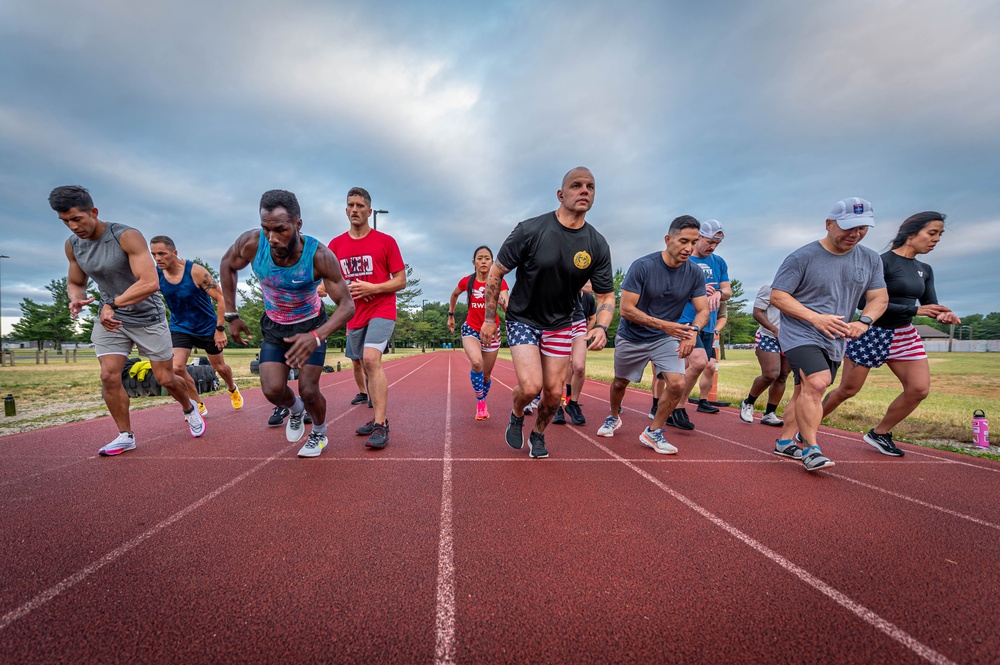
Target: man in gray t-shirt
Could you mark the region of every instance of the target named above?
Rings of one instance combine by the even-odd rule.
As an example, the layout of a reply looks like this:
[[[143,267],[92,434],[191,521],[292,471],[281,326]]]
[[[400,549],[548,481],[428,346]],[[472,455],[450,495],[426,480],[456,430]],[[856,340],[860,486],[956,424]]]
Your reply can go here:
[[[850,198],[837,203],[826,220],[826,237],[796,250],[784,260],[772,282],[771,303],[782,312],[778,339],[791,367],[795,385],[793,395],[785,410],[785,426],[774,450],[776,454],[803,460],[806,469],[812,471],[834,465],[832,461],[822,455],[816,441],[818,427],[822,418],[822,398],[827,388],[832,384],[844,354],[847,339],[855,339],[865,332],[884,311],[889,302],[878,253],[859,244],[873,223],[873,212],[869,202],[859,198]],[[851,321],[862,295],[867,302],[858,321]],[[807,447],[800,451],[793,438],[796,430]]]
[[[149,359],[151,370],[158,383],[180,403],[192,437],[201,437],[206,428],[195,403],[188,398],[186,386],[173,372],[173,350],[162,302],[158,294],[159,282],[153,260],[142,234],[137,230],[124,225],[101,221],[88,190],[78,186],[63,186],[53,189],[49,197],[50,206],[73,234],[65,243],[65,251],[69,264],[67,287],[71,317],[76,318],[82,309],[93,302],[86,289],[89,279],[94,279],[100,292],[99,313],[91,336],[100,365],[104,400],[119,431],[118,437],[98,451],[100,455],[111,456],[135,449],[136,443],[129,416],[129,398],[123,387],[121,376],[127,359],[134,345]]]

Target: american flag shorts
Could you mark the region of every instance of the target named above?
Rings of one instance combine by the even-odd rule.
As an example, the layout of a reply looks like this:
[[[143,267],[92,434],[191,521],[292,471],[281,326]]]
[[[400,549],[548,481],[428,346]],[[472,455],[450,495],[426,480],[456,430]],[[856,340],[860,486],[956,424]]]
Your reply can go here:
[[[886,362],[922,360],[927,358],[926,352],[914,325],[910,324],[896,329],[886,329],[872,326],[859,338],[848,341],[845,356],[859,365],[871,368],[879,367]]]
[[[755,334],[755,348],[765,352],[782,353],[778,341],[776,338],[762,335],[759,330]]]
[[[586,335],[588,331],[587,328],[587,324],[586,320],[580,320],[573,323],[571,327],[572,331],[572,338],[575,339],[578,337]]]
[[[508,343],[509,347],[525,344],[532,344],[540,347],[542,355],[553,357],[570,357],[572,348],[573,325],[558,330],[546,331],[537,329],[518,321],[513,321],[508,319],[506,324]]]
[[[480,344],[484,352],[491,352],[499,350],[501,346],[501,343],[499,334],[495,335],[494,339],[488,344],[483,344],[481,338],[480,332],[475,330],[466,323],[463,322],[461,329],[461,335],[463,338],[468,337],[472,337],[480,341]]]

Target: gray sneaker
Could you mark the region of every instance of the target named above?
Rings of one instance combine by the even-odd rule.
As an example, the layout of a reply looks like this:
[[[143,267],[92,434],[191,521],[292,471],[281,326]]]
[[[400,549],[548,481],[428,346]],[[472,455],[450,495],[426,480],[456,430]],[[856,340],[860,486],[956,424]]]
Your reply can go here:
[[[621,428],[622,424],[620,416],[609,415],[605,420],[602,426],[597,430],[597,435],[603,437],[613,437],[615,430]]]
[[[545,446],[544,435],[533,431],[529,433],[530,457],[535,459],[548,458],[548,452]]]
[[[512,449],[521,449],[524,443],[522,429],[523,429],[524,417],[517,418],[511,411],[508,425],[505,434],[505,441]]]
[[[823,455],[820,451],[819,446],[811,446],[802,451],[802,459],[805,469],[809,471],[816,471],[825,468],[835,466],[834,462]]]
[[[314,431],[310,433],[304,446],[298,451],[297,457],[304,458],[318,457],[327,444],[328,440],[325,434],[320,434]]]
[[[788,443],[782,444],[780,440],[778,440],[773,451],[774,454],[781,456],[799,460],[802,459],[803,455],[802,449],[797,446],[794,441],[789,441]]]
[[[678,449],[667,441],[661,430],[652,430],[647,426],[641,435],[640,433],[639,440],[643,445],[652,449],[659,454],[674,454],[678,452]]]
[[[784,421],[780,418],[774,412],[770,412],[763,415],[761,419],[761,424],[766,425],[777,427],[783,427]]]
[[[286,425],[286,439],[290,442],[294,443],[300,440],[304,434],[303,419],[305,412],[304,410],[299,412],[291,412]]]

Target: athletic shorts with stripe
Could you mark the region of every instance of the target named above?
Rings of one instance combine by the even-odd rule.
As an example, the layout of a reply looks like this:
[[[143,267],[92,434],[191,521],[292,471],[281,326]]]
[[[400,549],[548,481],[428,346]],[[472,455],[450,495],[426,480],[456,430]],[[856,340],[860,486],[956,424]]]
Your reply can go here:
[[[551,357],[570,357],[572,349],[573,325],[557,330],[545,331],[534,328],[526,324],[508,319],[506,323],[508,346],[512,347],[525,344],[530,344],[540,347],[542,354]]]
[[[498,335],[487,345],[482,344],[480,332],[475,330],[466,323],[463,322],[461,329],[461,335],[463,338],[470,337],[477,339],[480,343],[483,352],[493,352],[498,351],[501,347],[501,342]]]
[[[582,336],[584,336],[588,333],[587,326],[587,320],[574,321],[571,327],[572,331],[572,338],[575,339]]]
[[[766,352],[781,353],[781,350],[777,339],[763,335],[762,336],[759,330],[755,333],[755,349]]]
[[[886,329],[873,326],[858,338],[853,340],[848,340],[845,355],[856,364],[871,368],[876,368],[887,362],[910,361],[927,359],[926,352],[918,333],[913,324],[894,329]]]

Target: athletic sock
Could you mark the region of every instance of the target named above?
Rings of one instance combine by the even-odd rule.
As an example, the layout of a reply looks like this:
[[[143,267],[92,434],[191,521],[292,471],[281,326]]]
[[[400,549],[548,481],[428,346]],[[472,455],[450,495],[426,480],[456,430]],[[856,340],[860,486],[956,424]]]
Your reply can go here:
[[[484,376],[483,372],[477,372],[470,369],[470,379],[478,401],[485,398],[485,389]]]
[[[748,393],[748,397],[744,400],[744,404],[753,405],[758,397]]]
[[[314,433],[325,436],[327,432],[327,426],[325,422],[318,425],[314,423],[311,431]]]
[[[491,380],[486,381],[484,385],[483,395],[482,399],[485,400],[489,393],[492,382],[492,378]]]
[[[652,411],[657,411],[658,407],[659,398],[653,398],[652,401]]]
[[[569,400],[570,402],[572,395],[572,388],[571,384],[567,383],[566,386],[565,394],[568,402]]]
[[[299,413],[303,412],[305,408],[304,403],[300,397],[296,395],[295,401],[290,410],[293,413]]]
[[[775,412],[778,405],[773,403],[768,403],[766,407],[765,415]]]

